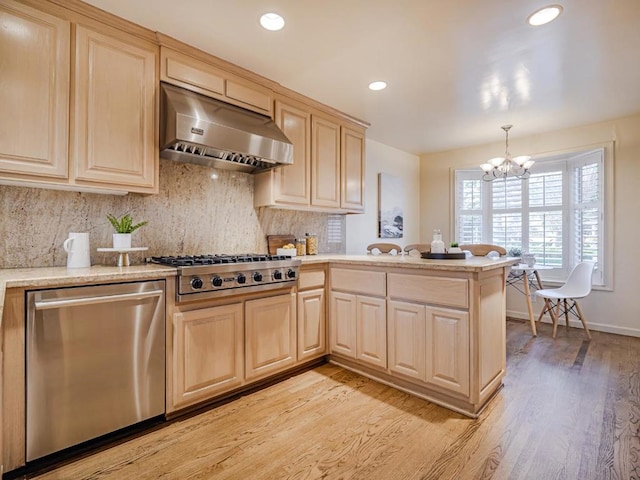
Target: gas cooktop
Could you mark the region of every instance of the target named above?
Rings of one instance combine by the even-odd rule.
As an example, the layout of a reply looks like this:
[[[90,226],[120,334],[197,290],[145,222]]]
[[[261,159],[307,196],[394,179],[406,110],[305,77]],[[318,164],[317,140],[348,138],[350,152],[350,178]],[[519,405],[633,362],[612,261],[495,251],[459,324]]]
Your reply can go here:
[[[148,262],[174,266],[178,269],[176,292],[176,300],[181,303],[242,293],[256,292],[296,285],[301,261],[288,256],[260,254],[227,255],[221,254],[206,254],[202,255],[162,256],[151,257]]]

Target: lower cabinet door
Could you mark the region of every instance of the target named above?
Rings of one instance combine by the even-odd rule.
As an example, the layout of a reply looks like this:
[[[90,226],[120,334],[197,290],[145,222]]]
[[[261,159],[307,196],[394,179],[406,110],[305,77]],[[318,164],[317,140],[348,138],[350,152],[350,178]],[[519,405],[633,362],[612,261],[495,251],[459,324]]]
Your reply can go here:
[[[469,313],[451,309],[426,306],[426,322],[427,330],[426,337],[427,345],[426,378],[427,382],[447,389],[451,391],[465,395],[469,394],[470,381],[469,360]]]
[[[245,375],[247,380],[272,374],[285,369],[296,363],[296,335],[295,292],[287,294],[247,301],[245,307]]]
[[[298,361],[302,361],[321,356],[326,354],[326,334],[325,297],[324,288],[322,288],[298,293],[298,306],[297,310],[298,322]]]
[[[356,358],[356,317],[357,313],[356,302],[356,295],[339,292],[331,292],[330,315],[330,347],[331,353],[336,353],[354,359]]]
[[[426,362],[425,348],[426,340],[426,313],[425,306],[411,303],[395,301],[388,301],[388,362],[390,371],[420,380],[425,382]]]
[[[174,384],[173,393],[174,407],[179,407],[205,400],[241,385],[243,381],[244,367],[242,304],[235,304],[174,314],[173,319],[174,329],[173,376]]]
[[[386,302],[384,298],[378,298],[358,295],[356,298],[357,340],[356,359],[371,365],[383,368],[387,368],[387,337],[386,314]]]

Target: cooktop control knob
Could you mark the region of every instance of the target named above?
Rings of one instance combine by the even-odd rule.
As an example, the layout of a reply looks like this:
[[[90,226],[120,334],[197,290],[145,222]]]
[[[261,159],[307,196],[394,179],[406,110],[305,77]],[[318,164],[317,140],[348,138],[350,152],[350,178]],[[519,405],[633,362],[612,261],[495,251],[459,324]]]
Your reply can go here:
[[[240,273],[239,273],[236,278],[238,284],[245,284],[246,282],[246,277],[244,274]]]
[[[222,278],[217,275],[215,275],[211,280],[211,282],[214,287],[218,287],[222,286],[223,283]]]
[[[190,284],[193,289],[200,289],[203,287],[204,283],[202,279],[198,277],[193,277],[190,283]]]
[[[253,275],[253,280],[256,282],[262,282],[263,278],[263,277],[262,273],[258,272],[255,272]]]
[[[294,270],[290,269],[287,272],[287,278],[292,279],[296,277],[296,272]]]
[[[282,280],[282,272],[278,270],[275,270],[273,274],[273,278],[276,280]]]

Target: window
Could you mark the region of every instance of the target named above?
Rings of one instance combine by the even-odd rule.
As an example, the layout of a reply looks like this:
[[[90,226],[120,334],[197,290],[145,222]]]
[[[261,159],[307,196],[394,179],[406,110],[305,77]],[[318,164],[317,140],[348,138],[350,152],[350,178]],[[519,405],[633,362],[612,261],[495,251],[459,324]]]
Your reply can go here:
[[[468,170],[456,170],[455,175],[455,239],[462,244],[486,243],[504,246],[508,250],[515,247],[534,254],[537,262],[554,269],[542,271],[546,280],[564,281],[576,263],[586,260],[597,262],[594,277],[594,285],[605,285],[605,197],[605,148],[562,155],[537,160],[529,180],[523,181],[514,177],[487,182],[482,181],[482,171],[478,169]]]

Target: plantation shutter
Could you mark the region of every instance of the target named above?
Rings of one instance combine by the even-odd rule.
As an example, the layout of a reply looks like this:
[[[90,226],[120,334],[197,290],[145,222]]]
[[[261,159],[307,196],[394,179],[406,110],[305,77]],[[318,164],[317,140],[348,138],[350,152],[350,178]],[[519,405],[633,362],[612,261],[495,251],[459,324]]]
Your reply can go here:
[[[484,182],[479,178],[477,174],[465,172],[457,172],[456,177],[457,181],[456,218],[456,234],[455,241],[461,244],[468,244],[483,243],[483,202]]]
[[[529,180],[529,208],[528,251],[534,254],[538,263],[563,269],[563,253],[564,249],[563,236],[564,232],[563,225],[563,186],[564,164],[561,165],[550,165],[540,166],[546,170],[532,175]]]
[[[493,213],[492,218],[492,226],[491,243],[497,245],[502,246],[508,250],[514,247],[521,248],[523,243],[522,233],[523,229],[522,220],[522,197],[523,181],[515,177],[509,177],[509,178],[497,180],[491,183],[491,200]]]
[[[601,261],[599,253],[603,251],[602,243],[603,231],[603,150],[596,150],[588,153],[570,161],[572,172],[572,183],[571,187],[572,203],[572,223],[574,231],[572,248],[574,265],[582,261],[592,261],[596,263],[594,274],[596,281],[601,282],[602,272],[597,263]]]

